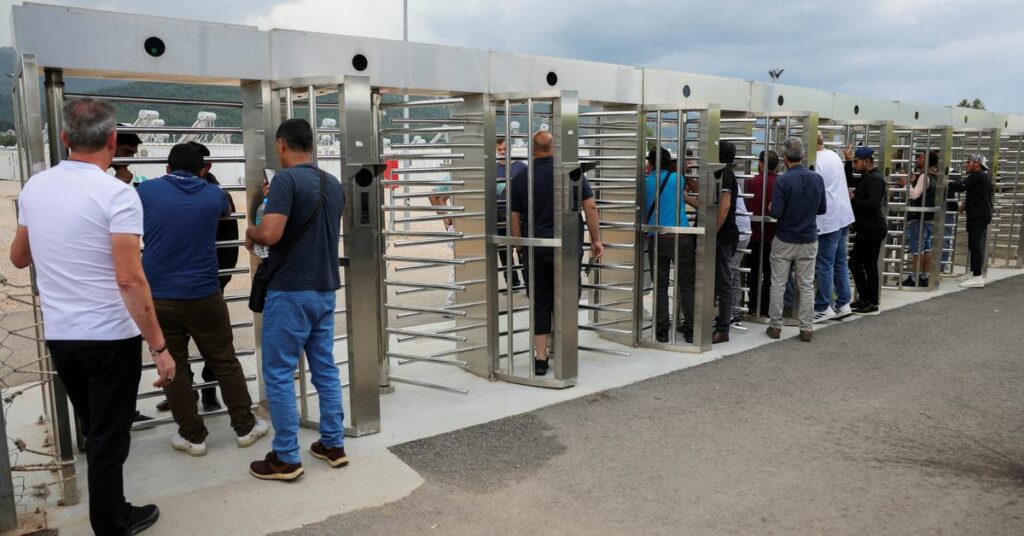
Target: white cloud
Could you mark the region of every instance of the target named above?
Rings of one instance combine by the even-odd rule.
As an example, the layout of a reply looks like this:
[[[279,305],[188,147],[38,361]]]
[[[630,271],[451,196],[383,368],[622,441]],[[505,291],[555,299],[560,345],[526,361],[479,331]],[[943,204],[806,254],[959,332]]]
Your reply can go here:
[[[881,98],[951,104],[962,98],[980,97],[995,111],[1024,111],[1018,88],[1024,81],[1018,56],[1024,45],[1024,3],[1019,0],[864,0],[858,4],[844,0],[789,0],[780,3],[757,0],[515,0],[409,0],[410,40],[533,55],[545,55],[765,80],[770,68],[785,67],[783,82]],[[178,0],[170,3],[147,0],[51,0],[84,7],[97,6],[115,10],[341,34],[402,39],[402,0]]]

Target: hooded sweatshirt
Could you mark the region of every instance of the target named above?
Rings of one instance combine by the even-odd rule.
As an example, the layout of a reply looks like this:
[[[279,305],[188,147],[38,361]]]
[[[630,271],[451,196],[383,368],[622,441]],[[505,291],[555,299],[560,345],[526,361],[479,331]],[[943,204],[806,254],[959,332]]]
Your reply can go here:
[[[144,234],[143,266],[154,299],[175,300],[192,300],[206,298],[219,293],[218,262],[215,242],[219,219],[230,212],[227,198],[221,189],[203,179],[185,171],[176,171],[168,175],[141,183],[137,190],[143,206]]]

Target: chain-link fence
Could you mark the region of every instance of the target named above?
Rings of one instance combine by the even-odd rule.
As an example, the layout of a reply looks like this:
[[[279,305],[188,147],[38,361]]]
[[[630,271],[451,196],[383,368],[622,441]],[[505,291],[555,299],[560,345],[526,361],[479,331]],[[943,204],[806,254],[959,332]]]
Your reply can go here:
[[[61,406],[66,416],[67,404],[54,381],[56,375],[51,369],[42,339],[41,318],[37,298],[33,296],[30,284],[17,284],[0,275],[0,398],[2,402],[2,420],[0,426],[5,438],[0,456],[0,530],[8,530],[16,527],[20,518],[36,515],[45,518],[45,506],[76,503],[74,459],[70,446],[70,423],[64,422],[66,451],[62,457],[59,447],[59,429],[55,416]]]

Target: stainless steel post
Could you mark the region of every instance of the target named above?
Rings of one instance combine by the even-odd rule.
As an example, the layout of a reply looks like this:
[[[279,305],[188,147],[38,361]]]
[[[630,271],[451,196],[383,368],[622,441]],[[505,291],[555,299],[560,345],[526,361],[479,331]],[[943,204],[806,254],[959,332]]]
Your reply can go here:
[[[554,308],[552,328],[552,346],[555,355],[554,368],[554,378],[561,381],[574,380],[578,374],[578,317],[581,245],[578,228],[582,210],[583,171],[579,165],[578,127],[579,103],[576,91],[562,91],[560,96],[552,104],[552,131],[555,135],[554,180],[554,196],[552,204],[555,208],[554,236],[561,239],[561,246],[555,253],[555,269]]]
[[[276,125],[280,123],[281,110],[279,101],[271,99],[270,83],[266,81],[257,80],[241,82],[242,112],[242,140],[245,159],[245,183],[248,212],[248,222],[254,225],[256,212],[263,198],[263,186],[265,179],[264,169],[276,169],[279,165],[276,152],[275,131]],[[253,325],[255,340],[258,394],[256,402],[266,407],[265,385],[262,380],[262,314],[253,314],[254,320]],[[256,274],[260,259],[253,255],[248,255],[250,262],[250,274]]]
[[[76,469],[74,464],[75,438],[71,428],[72,414],[70,410],[66,391],[59,376],[53,373],[52,392],[51,390],[56,440],[56,449],[60,462],[65,504],[76,504],[79,500],[75,479]],[[60,140],[64,85],[62,71],[54,69],[45,69],[45,86],[47,109],[47,122],[50,141],[50,165],[55,165],[65,157],[65,149]],[[44,353],[42,342],[41,322],[36,322],[36,329],[37,344]],[[27,71],[22,75],[36,83],[37,79],[34,68],[31,73]],[[47,360],[39,362],[52,371],[52,364]],[[37,293],[33,283],[34,297]]]
[[[347,435],[360,436],[380,431],[380,392],[387,379],[387,357],[384,352],[383,339],[386,335],[381,324],[383,304],[380,289],[384,287],[379,266],[384,265],[381,239],[383,223],[382,204],[383,188],[381,181],[384,166],[378,163],[370,82],[367,77],[349,75],[338,89],[341,103],[338,120],[341,157],[342,182],[346,195],[346,208],[344,216],[344,247],[349,263],[345,270],[345,296],[348,312],[347,316],[349,385],[351,426],[346,431]]]

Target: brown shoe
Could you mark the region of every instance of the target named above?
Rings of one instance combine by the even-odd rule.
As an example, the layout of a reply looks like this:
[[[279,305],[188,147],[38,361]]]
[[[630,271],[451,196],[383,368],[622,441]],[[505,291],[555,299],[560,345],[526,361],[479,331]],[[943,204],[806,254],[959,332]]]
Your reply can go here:
[[[334,468],[343,467],[348,464],[348,459],[343,447],[329,448],[323,445],[320,441],[316,441],[311,445],[310,450],[314,456],[325,461]]]
[[[277,480],[290,481],[298,478],[305,472],[301,464],[291,464],[281,461],[275,452],[271,451],[266,455],[265,459],[256,461],[250,464],[250,473],[257,478],[267,480]]]
[[[770,339],[780,339],[781,335],[781,328],[770,326],[766,329],[766,333]]]
[[[800,331],[800,333],[799,337],[801,341],[806,342],[811,342],[813,337],[813,332],[808,330],[809,331]]]
[[[729,333],[717,331],[713,333],[712,340],[712,344],[727,342],[729,341]]]

